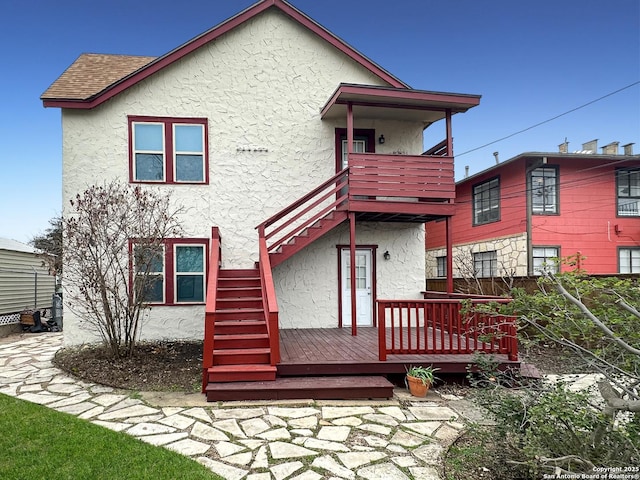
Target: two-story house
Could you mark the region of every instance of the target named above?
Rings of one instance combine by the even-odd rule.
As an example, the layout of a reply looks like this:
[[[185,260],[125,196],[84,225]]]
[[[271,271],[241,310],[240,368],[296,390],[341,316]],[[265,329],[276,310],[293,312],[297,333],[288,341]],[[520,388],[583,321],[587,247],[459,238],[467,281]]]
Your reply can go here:
[[[455,277],[517,277],[540,274],[543,268],[556,269],[558,258],[575,256],[581,269],[593,274],[640,273],[640,155],[633,155],[631,143],[626,145],[620,155],[618,141],[607,145],[598,152],[597,141],[584,143],[580,151],[569,153],[568,143],[562,143],[557,153],[528,152],[502,162],[456,183],[456,214],[452,219],[453,250],[453,273]],[[431,222],[426,225],[427,279],[446,277],[446,230],[443,223]]]
[[[322,374],[404,371],[405,360],[396,358],[381,370],[379,359],[394,351],[380,336],[381,316],[392,314],[410,300],[421,299],[424,286],[424,222],[433,219],[448,219],[454,212],[454,176],[452,150],[452,117],[480,104],[480,96],[413,89],[284,0],[263,0],[159,58],[83,53],[41,96],[45,106],[61,108],[63,135],[63,198],[65,209],[71,198],[90,184],[116,178],[167,192],[186,209],[180,220],[187,238],[169,239],[153,274],[163,280],[149,299],[152,308],[142,333],[144,339],[179,338],[204,339],[203,385],[243,380],[272,380],[280,376],[314,372]],[[95,339],[70,312],[65,317],[65,343],[75,344]],[[423,130],[434,123],[441,128],[444,141],[424,154]],[[439,353],[414,344],[406,353]],[[455,351],[463,355],[472,351],[468,344]],[[380,299],[396,299],[395,306]],[[369,343],[353,346],[355,340]]]

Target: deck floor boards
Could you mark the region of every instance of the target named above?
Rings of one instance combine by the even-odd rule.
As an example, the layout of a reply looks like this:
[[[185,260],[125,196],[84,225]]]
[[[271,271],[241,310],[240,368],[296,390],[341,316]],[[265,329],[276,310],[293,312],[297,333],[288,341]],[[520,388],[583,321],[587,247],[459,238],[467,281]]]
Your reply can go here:
[[[474,354],[388,355],[386,363],[378,360],[378,330],[374,327],[358,327],[356,336],[351,336],[351,327],[339,329],[280,329],[281,360],[278,366],[278,375],[310,375],[381,374],[404,373],[406,365],[415,364],[432,364],[440,369],[444,373],[465,373],[467,365],[474,361]],[[519,362],[509,361],[506,355],[493,355],[501,365],[518,365]],[[440,335],[435,335],[440,344]],[[412,346],[416,344],[414,339]],[[445,345],[449,343],[445,339]],[[466,341],[462,341],[463,347]]]

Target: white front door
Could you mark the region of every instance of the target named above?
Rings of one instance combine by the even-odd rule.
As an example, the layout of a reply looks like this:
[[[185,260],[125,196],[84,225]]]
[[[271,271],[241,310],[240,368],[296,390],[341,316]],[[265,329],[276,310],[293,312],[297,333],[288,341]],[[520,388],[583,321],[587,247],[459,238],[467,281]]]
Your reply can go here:
[[[372,307],[373,309],[372,286],[372,251],[369,249],[356,249],[356,312],[357,318],[356,325],[361,326],[373,326]],[[349,249],[341,249],[342,318],[344,327],[351,326],[351,287],[350,264],[350,253]]]

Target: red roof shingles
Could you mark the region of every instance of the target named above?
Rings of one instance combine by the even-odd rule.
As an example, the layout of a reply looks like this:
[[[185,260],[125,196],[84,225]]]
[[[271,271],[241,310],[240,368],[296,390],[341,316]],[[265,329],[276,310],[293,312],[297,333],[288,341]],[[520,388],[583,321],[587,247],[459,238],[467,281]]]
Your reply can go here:
[[[101,54],[82,54],[41,96],[41,100],[86,100],[96,95],[111,85],[152,62],[157,57]]]

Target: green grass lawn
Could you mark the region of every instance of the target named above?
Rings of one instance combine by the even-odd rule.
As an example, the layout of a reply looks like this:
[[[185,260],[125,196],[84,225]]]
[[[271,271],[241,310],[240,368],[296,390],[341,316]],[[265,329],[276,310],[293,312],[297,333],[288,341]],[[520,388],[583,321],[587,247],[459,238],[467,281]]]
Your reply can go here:
[[[138,479],[169,480],[182,479],[197,480],[201,479],[216,480],[220,478],[198,463],[177,453],[147,444],[131,436],[100,427],[84,420],[34,404],[0,394],[0,480],[56,480],[60,479],[77,480],[89,479],[93,480]]]

